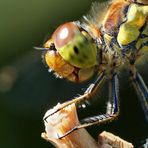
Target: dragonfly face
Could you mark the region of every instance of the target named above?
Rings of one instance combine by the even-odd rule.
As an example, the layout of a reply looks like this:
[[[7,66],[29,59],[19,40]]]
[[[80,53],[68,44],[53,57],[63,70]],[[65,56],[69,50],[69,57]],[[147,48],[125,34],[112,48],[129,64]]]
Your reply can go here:
[[[81,82],[89,79],[94,73],[97,69],[98,74],[97,78],[87,89],[84,94],[79,97],[73,99],[60,105],[59,108],[50,114],[44,117],[44,121],[45,120],[52,115],[67,106],[71,104],[81,102],[91,98],[96,93],[98,89],[101,85],[104,80],[107,80],[108,84],[108,91],[109,95],[106,108],[106,113],[104,114],[84,119],[85,120],[80,121],[80,125],[77,125],[62,136],[59,137],[62,138],[75,130],[95,124],[105,122],[116,118],[119,113],[119,96],[118,89],[119,91],[118,73],[122,66],[125,66],[129,72],[130,77],[136,93],[138,94],[147,122],[148,120],[148,89],[142,77],[137,69],[138,65],[141,60],[147,59],[148,55],[148,5],[147,0],[113,0],[109,5],[109,7],[104,9],[106,13],[103,13],[104,17],[100,20],[100,15],[99,6],[93,4],[92,11],[88,16],[84,16],[84,19],[80,22],[69,22],[62,25],[58,27],[51,37],[44,45],[43,49],[47,49],[46,50],[44,58],[49,68],[56,72],[58,76],[66,78],[71,81],[77,82]]]
[[[45,55],[45,60],[48,66],[56,72],[59,76],[67,78],[70,80],[80,82],[88,79],[92,76],[94,71],[94,67],[98,64],[97,61],[97,47],[95,43],[91,37],[85,30],[81,30],[77,24],[73,22],[68,22],[58,27],[51,37],[44,45],[45,48],[49,48],[49,50]]]

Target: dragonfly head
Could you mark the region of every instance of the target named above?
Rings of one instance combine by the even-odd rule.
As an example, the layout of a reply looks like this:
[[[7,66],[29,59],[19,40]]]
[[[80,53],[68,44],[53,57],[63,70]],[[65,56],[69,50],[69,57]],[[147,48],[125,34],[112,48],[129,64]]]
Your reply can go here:
[[[48,66],[52,69],[59,75],[73,81],[77,81],[79,82],[84,81],[88,79],[93,75],[95,66],[98,64],[97,61],[97,47],[94,41],[90,35],[83,29],[78,26],[75,22],[68,22],[64,24],[59,26],[55,31],[50,39],[45,42],[44,47],[45,49],[49,49],[45,55],[45,60]]]

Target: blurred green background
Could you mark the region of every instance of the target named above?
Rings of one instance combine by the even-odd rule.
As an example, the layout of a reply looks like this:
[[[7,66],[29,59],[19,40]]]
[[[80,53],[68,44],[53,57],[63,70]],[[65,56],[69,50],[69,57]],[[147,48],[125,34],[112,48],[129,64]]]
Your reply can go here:
[[[33,50],[33,46],[41,46],[45,38],[55,30],[57,26],[64,22],[78,19],[89,10],[92,0],[14,0],[0,0],[0,148],[30,148],[34,147],[39,148],[48,148],[53,146],[39,137],[44,130],[44,125],[42,121],[42,118],[47,109],[52,107],[58,103],[56,102],[63,102],[79,93],[83,92],[83,88],[87,88],[88,83],[79,85],[68,82],[64,80],[57,79],[51,74],[47,72],[47,69],[42,62],[41,56],[41,52]],[[134,91],[126,78],[123,77],[128,75],[126,73],[121,76],[121,90],[120,95],[121,99],[121,114],[118,120],[108,124],[87,128],[96,139],[98,132],[105,130],[109,131],[137,145],[138,145],[140,141],[148,136],[148,128],[140,104]],[[148,80],[145,64],[140,69],[147,84]],[[82,112],[87,114],[87,111]]]

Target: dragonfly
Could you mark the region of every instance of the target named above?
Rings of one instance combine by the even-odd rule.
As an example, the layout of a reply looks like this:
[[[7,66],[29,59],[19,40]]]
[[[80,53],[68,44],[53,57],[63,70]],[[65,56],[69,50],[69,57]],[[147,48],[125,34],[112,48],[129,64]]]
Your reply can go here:
[[[148,0],[113,0],[102,4],[98,2],[94,2],[88,15],[83,16],[82,20],[66,22],[59,26],[41,47],[34,47],[37,49],[44,50],[44,55],[43,57],[51,72],[52,71],[60,78],[64,78],[74,82],[80,83],[89,80],[96,72],[97,74],[95,81],[91,83],[84,93],[80,96],[67,101],[62,104],[55,111],[44,117],[44,122],[49,117],[69,105],[79,103],[79,102],[88,100],[94,96],[97,92],[102,83],[106,81],[109,85],[108,98],[105,113],[91,117],[88,117],[80,121],[80,124],[75,126],[65,134],[58,137],[61,139],[76,130],[115,119],[119,114],[120,110],[119,105],[119,73],[124,66],[129,72],[129,77],[134,89],[138,96],[147,122],[148,122],[148,89],[137,67],[143,60],[147,65],[148,51]]]

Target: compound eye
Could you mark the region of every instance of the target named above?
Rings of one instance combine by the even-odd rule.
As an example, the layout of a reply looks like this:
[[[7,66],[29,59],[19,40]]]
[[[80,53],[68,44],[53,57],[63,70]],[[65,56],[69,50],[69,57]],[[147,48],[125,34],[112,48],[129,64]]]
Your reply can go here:
[[[75,34],[78,30],[78,29],[77,25],[72,22],[67,22],[69,23],[66,23],[58,27],[54,33],[53,36],[54,43],[56,48],[59,48],[65,45],[70,41],[72,40]]]

